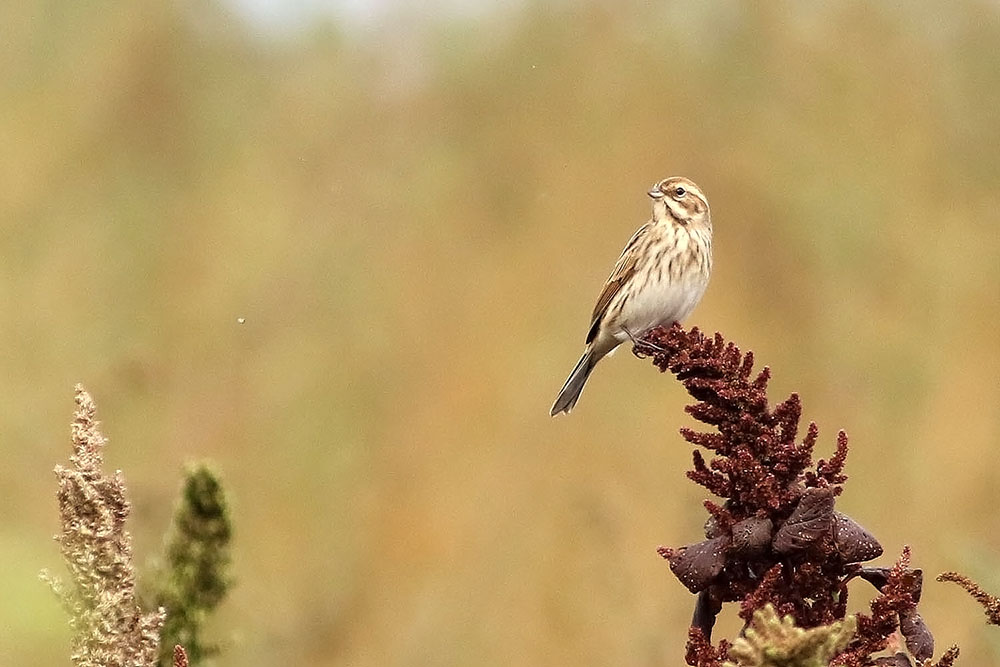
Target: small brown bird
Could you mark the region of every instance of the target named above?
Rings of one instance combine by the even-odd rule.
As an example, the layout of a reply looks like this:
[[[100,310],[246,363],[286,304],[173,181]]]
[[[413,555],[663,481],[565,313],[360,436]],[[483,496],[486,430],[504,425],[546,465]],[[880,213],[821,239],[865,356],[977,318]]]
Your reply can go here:
[[[712,223],[707,199],[697,185],[682,176],[660,180],[648,194],[652,199],[652,219],[637,230],[625,247],[594,308],[585,351],[564,385],[551,409],[550,414],[569,413],[575,405],[589,376],[597,362],[627,340],[635,340],[654,327],[673,324],[686,318],[701,299],[707,286],[712,268]]]

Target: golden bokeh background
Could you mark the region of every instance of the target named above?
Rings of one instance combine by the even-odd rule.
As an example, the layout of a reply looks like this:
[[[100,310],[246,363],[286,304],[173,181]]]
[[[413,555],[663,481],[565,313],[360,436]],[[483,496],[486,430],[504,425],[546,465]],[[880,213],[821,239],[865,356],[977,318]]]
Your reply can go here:
[[[959,569],[1000,593],[1000,48],[1000,5],[986,0],[870,6],[866,1],[656,4],[594,0],[487,5],[386,3],[367,21],[318,12],[276,27],[212,0],[55,2],[20,0],[0,4],[0,142],[0,273],[3,400],[0,404],[0,563],[0,664],[68,664],[67,619],[36,573],[45,566],[60,572],[53,466],[68,458],[73,384],[80,381],[94,394],[109,442],[107,465],[124,471],[134,505],[131,528],[140,562],[158,549],[185,461],[209,457],[226,476],[234,507],[236,587],[211,626],[227,647],[217,665],[679,665],[693,601],[654,550],[699,540],[705,492],[684,479],[692,448],[679,438],[687,397],[675,382],[622,350],[597,371],[573,416],[551,420],[547,409],[581,351],[591,305],[622,246],[648,213],[647,187],[666,175],[687,174],[709,194],[715,223],[716,271],[706,297],[688,323],[725,334],[773,368],[772,399],[798,391],[821,432],[820,456],[830,454],[838,427],[851,434],[850,480],[838,505],[881,538],[888,564],[906,543],[927,575],[921,607],[940,648],[959,642],[964,666],[1000,663],[1000,629],[985,627],[980,609],[955,586],[930,581],[941,570]],[[862,608],[871,593],[856,583],[853,607]],[[718,637],[739,627],[727,609]]]

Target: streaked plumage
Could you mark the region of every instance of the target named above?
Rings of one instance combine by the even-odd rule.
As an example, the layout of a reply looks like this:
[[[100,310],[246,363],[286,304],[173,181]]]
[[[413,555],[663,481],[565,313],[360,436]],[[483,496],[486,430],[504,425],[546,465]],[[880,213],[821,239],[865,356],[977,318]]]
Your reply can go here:
[[[564,385],[551,410],[553,416],[561,412],[569,413],[575,405],[590,373],[598,361],[627,340],[638,338],[656,326],[673,324],[686,318],[700,300],[708,283],[712,266],[712,226],[708,201],[697,185],[683,177],[672,177],[659,182],[649,193],[653,200],[651,220],[637,230],[626,246],[599,296],[593,312],[585,352]]]

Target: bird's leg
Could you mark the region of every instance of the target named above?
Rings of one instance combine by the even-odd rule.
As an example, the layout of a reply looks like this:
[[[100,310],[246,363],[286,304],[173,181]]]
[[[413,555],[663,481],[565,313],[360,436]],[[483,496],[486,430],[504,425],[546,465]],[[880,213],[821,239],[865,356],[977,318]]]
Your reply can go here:
[[[633,351],[637,354],[645,355],[651,351],[654,353],[665,353],[666,350],[651,342],[642,338],[636,336],[627,328],[623,326],[622,329],[630,339],[633,345]]]

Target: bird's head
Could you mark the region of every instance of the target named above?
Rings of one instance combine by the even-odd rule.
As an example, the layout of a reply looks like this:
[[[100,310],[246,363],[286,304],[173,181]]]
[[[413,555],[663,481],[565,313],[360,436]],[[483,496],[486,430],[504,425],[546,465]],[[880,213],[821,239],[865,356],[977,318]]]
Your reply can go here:
[[[698,186],[687,178],[681,177],[672,177],[661,180],[648,193],[653,200],[653,217],[655,222],[672,221],[685,226],[692,224],[710,224],[710,211],[706,197]]]

